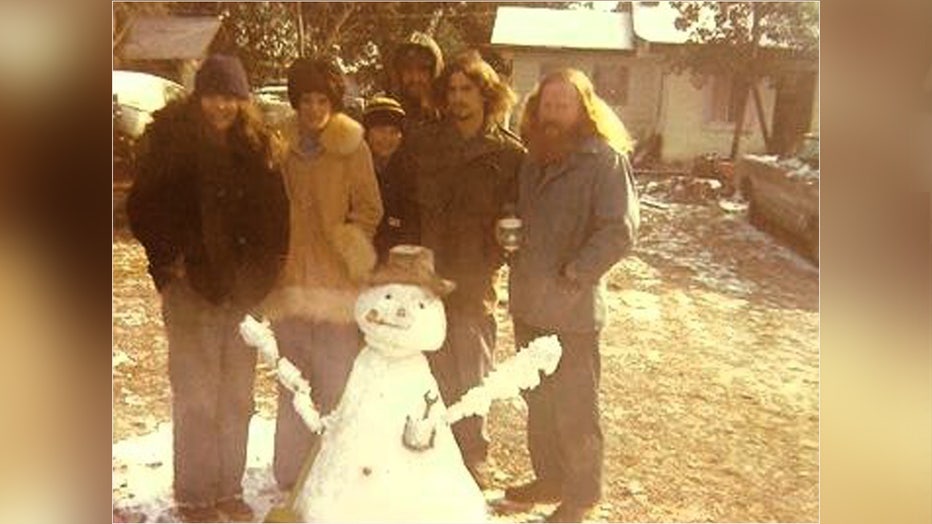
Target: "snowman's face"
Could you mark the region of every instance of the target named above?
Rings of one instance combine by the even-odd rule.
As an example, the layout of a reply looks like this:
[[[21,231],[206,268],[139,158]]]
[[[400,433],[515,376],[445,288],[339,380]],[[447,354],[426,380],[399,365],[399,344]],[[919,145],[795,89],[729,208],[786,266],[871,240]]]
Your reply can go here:
[[[415,285],[397,284],[387,284],[371,288],[363,292],[357,300],[355,308],[355,318],[365,336],[367,343],[373,348],[393,356],[403,356],[440,349],[446,335],[446,320],[443,302],[430,290]]]

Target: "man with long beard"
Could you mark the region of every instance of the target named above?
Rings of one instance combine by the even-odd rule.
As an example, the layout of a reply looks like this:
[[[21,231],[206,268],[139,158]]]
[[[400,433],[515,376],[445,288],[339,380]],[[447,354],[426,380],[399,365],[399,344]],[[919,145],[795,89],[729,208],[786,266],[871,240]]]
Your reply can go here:
[[[490,368],[496,333],[494,276],[505,258],[495,236],[495,221],[513,212],[516,195],[516,176],[525,151],[519,140],[501,126],[515,98],[512,91],[477,53],[466,53],[446,68],[436,84],[444,120],[411,142],[415,171],[420,222],[420,243],[434,251],[437,270],[455,282],[457,287],[445,300],[448,322],[447,340],[440,350],[430,354],[429,360],[444,400],[448,405],[480,382]],[[452,427],[467,466],[480,485],[485,484],[489,441],[483,418],[474,415],[459,422]]]
[[[536,478],[531,483],[506,489],[506,499],[516,502],[561,502],[547,522],[579,522],[601,497],[603,449],[598,404],[598,387],[600,370],[599,333],[604,326],[606,311],[603,298],[603,275],[633,247],[639,220],[638,201],[627,156],[632,144],[618,116],[596,95],[589,79],[580,71],[565,69],[546,75],[529,98],[520,128],[530,153],[518,176],[518,215],[523,220],[522,242],[510,269],[510,306],[514,321],[516,346],[520,348],[538,336],[556,333],[564,350],[558,369],[525,397],[528,405],[528,448]]]

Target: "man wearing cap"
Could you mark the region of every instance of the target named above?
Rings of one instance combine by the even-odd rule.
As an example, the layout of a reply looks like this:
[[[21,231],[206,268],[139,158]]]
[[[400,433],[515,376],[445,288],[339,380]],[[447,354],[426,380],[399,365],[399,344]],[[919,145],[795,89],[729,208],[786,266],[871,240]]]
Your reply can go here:
[[[525,153],[522,144],[500,125],[514,102],[515,94],[477,53],[466,53],[449,65],[435,84],[445,119],[410,142],[420,218],[420,243],[435,252],[438,271],[457,283],[457,288],[445,301],[449,326],[447,340],[443,348],[428,358],[446,404],[454,402],[470,388],[477,385],[489,370],[495,342],[496,324],[493,313],[497,300],[493,283],[505,256],[495,237],[495,222],[513,211],[516,195],[516,176]],[[483,418],[474,416],[458,422],[453,429],[467,466],[482,486],[484,481],[489,441]]]
[[[131,230],[146,250],[149,272],[160,295],[168,342],[169,376],[172,394],[174,495],[184,522],[249,521],[253,516],[251,508],[243,501],[241,480],[244,472],[249,421],[254,409],[253,390],[256,356],[237,336],[237,327],[245,313],[254,311],[270,290],[279,274],[288,239],[288,204],[281,175],[273,160],[272,142],[250,102],[246,74],[238,58],[216,54],[207,58],[196,74],[193,96],[171,103],[156,113],[141,142],[138,176],[130,192],[127,208]]]
[[[419,236],[419,225],[413,180],[413,176],[406,176],[406,164],[403,152],[397,152],[404,136],[405,111],[395,99],[385,96],[376,96],[368,101],[363,112],[363,123],[366,129],[366,139],[372,154],[384,210],[384,214],[374,238],[374,242],[380,261],[385,261],[391,247],[400,244],[416,244]]]
[[[442,51],[434,39],[425,33],[415,31],[401,44],[395,50],[389,71],[390,93],[396,100],[400,101],[407,115],[405,132],[410,133],[424,124],[438,121],[440,117],[432,92],[432,84],[437,79],[444,67]]]

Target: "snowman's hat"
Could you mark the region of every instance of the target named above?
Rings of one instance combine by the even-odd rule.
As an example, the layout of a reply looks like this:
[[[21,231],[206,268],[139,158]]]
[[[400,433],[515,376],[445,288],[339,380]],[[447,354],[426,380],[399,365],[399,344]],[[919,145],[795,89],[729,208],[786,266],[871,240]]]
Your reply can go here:
[[[390,248],[387,261],[376,270],[369,279],[369,283],[374,286],[392,283],[409,284],[426,287],[441,297],[450,293],[455,287],[455,283],[440,277],[434,273],[434,254],[432,250],[423,246],[403,244]]]

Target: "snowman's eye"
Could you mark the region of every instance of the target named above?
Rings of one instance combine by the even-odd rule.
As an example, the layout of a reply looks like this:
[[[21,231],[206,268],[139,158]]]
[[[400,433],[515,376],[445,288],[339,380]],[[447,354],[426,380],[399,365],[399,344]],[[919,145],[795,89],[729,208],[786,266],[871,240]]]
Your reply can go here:
[[[419,302],[419,305],[420,309],[425,309],[425,306],[423,302]]]
[[[391,300],[392,296],[390,293],[385,295],[385,299]]]

